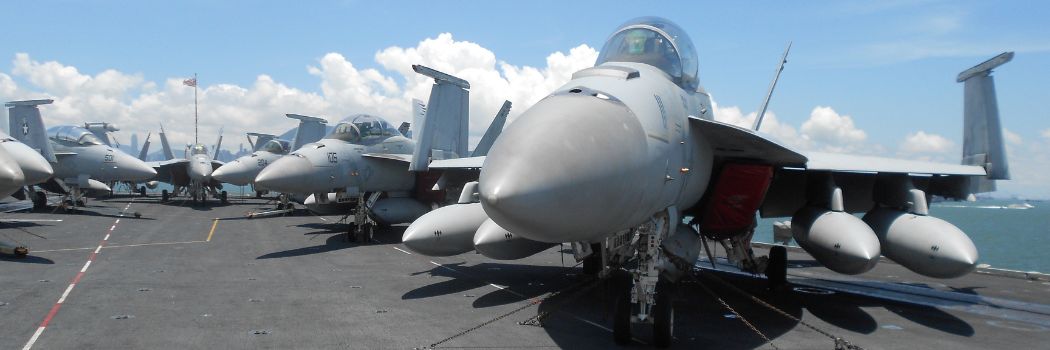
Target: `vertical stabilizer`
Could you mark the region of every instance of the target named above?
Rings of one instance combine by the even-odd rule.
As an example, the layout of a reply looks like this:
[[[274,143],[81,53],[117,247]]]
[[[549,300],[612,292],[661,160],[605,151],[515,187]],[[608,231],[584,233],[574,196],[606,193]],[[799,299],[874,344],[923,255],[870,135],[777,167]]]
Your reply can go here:
[[[218,160],[218,157],[221,145],[223,138],[222,134],[223,132],[223,128],[220,128],[219,132],[218,139],[213,149],[213,154],[212,159],[214,160]]]
[[[46,100],[37,100],[15,101],[4,103],[8,107],[9,119],[9,128],[11,136],[32,148],[40,152],[42,156],[50,162],[57,162],[54,152],[47,137],[45,127],[38,106],[53,103],[53,100],[48,99]]]
[[[418,135],[418,130],[421,126],[425,117],[427,108],[426,104],[422,101],[418,99],[412,99],[413,107],[413,118],[410,125],[410,130],[406,133],[402,133],[407,137],[414,139],[416,139],[415,135]]]
[[[140,160],[145,161],[148,155],[148,153],[150,145],[150,141],[151,133],[148,133],[147,136],[144,141],[138,157]]]
[[[493,120],[486,132],[481,139],[471,155],[472,157],[485,156],[502,131],[512,105],[510,101],[505,101],[501,108]]]
[[[1013,52],[1006,52],[966,70],[959,74],[957,81],[964,83],[964,119],[962,164],[982,166],[987,170],[987,179],[981,179],[973,189],[975,193],[995,191],[995,182],[990,180],[1009,180],[1009,173],[1002,133],[993,78],[991,75],[992,69],[1008,62],[1013,58]]]
[[[275,139],[277,135],[248,132],[247,135],[248,141],[251,147],[252,151],[259,151],[261,147],[271,140]],[[253,143],[252,137],[257,137]]]
[[[308,116],[295,114],[285,114],[289,118],[296,119],[300,121],[299,125],[296,132],[295,139],[293,140],[292,151],[297,150],[304,145],[318,141],[325,136],[326,132],[327,120],[322,118]]]
[[[435,80],[426,109],[424,120],[419,124],[416,147],[410,167],[412,171],[427,171],[430,158],[439,159],[445,159],[463,157],[467,156],[469,91],[470,86],[467,81],[420,65],[413,65],[413,70],[420,74],[430,77]]]
[[[165,160],[171,160],[175,158],[172,150],[168,141],[164,130],[162,125],[160,125],[160,131],[159,136],[161,143],[164,159]]]

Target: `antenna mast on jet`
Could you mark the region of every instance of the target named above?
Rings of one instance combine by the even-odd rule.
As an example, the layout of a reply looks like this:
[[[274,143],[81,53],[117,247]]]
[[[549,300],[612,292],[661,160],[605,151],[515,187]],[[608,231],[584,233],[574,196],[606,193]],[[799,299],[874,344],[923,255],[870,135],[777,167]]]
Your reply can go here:
[[[764,115],[770,101],[771,96],[773,92],[780,75],[784,68],[788,54],[790,50],[792,42],[789,42],[780,61],[776,72],[763,103],[756,117],[753,127],[753,131],[758,131],[764,118]]]

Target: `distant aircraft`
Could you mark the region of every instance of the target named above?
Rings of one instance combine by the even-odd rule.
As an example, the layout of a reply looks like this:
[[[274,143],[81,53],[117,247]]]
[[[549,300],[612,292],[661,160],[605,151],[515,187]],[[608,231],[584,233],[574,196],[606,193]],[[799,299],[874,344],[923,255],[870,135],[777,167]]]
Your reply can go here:
[[[261,170],[273,162],[292,151],[297,150],[306,144],[318,141],[325,135],[327,120],[319,118],[294,114],[286,114],[288,118],[296,119],[300,121],[296,131],[296,135],[293,142],[278,139],[273,135],[253,133],[249,133],[249,142],[255,146],[252,153],[225,164],[214,171],[212,175],[216,180],[240,186],[254,184],[255,178]],[[256,142],[252,143],[250,136],[257,136]],[[262,196],[262,191],[257,190],[257,196]]]
[[[421,66],[415,65],[414,70],[435,79],[428,107],[414,101],[418,129],[414,136],[415,140],[407,138],[391,124],[382,118],[365,114],[355,115],[342,120],[329,135],[315,143],[308,144],[264,168],[255,179],[257,187],[290,193],[311,193],[312,197],[305,202],[309,205],[332,203],[356,203],[354,223],[348,233],[349,238],[365,242],[369,239],[376,223],[385,225],[410,222],[430,209],[428,204],[445,200],[443,192],[431,190],[438,177],[428,178],[426,172],[429,159],[449,159],[467,156],[468,106],[469,83],[459,78]],[[475,152],[483,154],[501,129],[511,104],[507,101],[492,124],[499,126],[485,135]],[[418,118],[424,112],[426,117]]]
[[[872,269],[881,254],[920,274],[942,278],[958,277],[973,271],[978,254],[971,240],[954,225],[929,215],[926,203],[930,195],[961,199],[972,193],[992,190],[993,180],[1008,179],[990,70],[1013,55],[1007,53],[960,76],[959,81],[966,81],[964,165],[799,151],[781,144],[756,131],[714,121],[711,98],[699,84],[697,55],[690,37],[676,25],[662,18],[642,17],[623,24],[605,43],[594,67],[575,72],[571,80],[521,114],[495,142],[487,157],[432,162],[430,168],[481,168],[476,193],[466,186],[462,197],[478,196],[481,202],[446,206],[420,217],[404,232],[403,241],[411,250],[428,255],[452,255],[473,250],[496,259],[521,259],[558,243],[570,243],[586,270],[622,282],[613,317],[615,341],[621,345],[630,341],[632,324],[651,324],[656,345],[668,347],[672,338],[673,312],[670,292],[677,280],[690,270],[709,239],[726,245],[731,260],[749,271],[766,274],[771,282],[784,282],[787,253],[781,245],[771,250],[769,257],[754,257],[750,244],[758,213],[764,217],[791,216],[794,239],[823,265],[841,273],[858,274]],[[862,220],[850,213],[867,212]]]
[[[221,132],[214,148],[214,154],[209,155],[207,147],[203,144],[198,143],[188,147],[187,151],[188,156],[184,158],[175,158],[162,126],[159,135],[166,160],[162,161],[149,162],[157,174],[155,180],[172,184],[174,188],[170,194],[166,189],[162,190],[162,201],[167,201],[173,196],[178,196],[184,194],[191,197],[193,203],[204,203],[208,195],[220,199],[222,204],[228,203],[228,195],[226,191],[221,191],[221,183],[212,177],[212,171],[224,164],[217,159],[222,140]]]
[[[67,198],[66,202],[74,211],[76,206],[83,205],[83,189],[108,192],[112,189],[103,182],[118,181],[144,181],[156,175],[155,171],[143,162],[115,148],[106,145],[90,131],[75,125],[54,126],[45,130],[38,106],[52,103],[52,100],[9,101],[4,105],[9,107],[9,122],[10,130],[16,130],[13,136],[27,145],[38,150],[43,157],[53,164],[54,174],[52,180],[40,185],[45,190],[65,194]],[[36,198],[43,198],[42,193],[38,193]]]

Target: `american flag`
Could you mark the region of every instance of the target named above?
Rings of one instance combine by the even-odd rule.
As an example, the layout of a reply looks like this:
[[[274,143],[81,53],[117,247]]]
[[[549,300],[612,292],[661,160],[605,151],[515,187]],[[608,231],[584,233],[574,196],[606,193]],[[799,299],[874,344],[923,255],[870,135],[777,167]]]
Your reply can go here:
[[[183,81],[183,84],[187,86],[196,87],[197,85],[197,79],[195,78],[191,78]]]

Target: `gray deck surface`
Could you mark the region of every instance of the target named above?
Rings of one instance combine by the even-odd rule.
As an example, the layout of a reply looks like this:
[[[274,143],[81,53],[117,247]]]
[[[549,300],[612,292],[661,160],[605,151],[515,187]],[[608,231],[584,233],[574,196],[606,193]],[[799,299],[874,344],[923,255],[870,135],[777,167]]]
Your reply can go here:
[[[93,200],[81,214],[5,213],[0,219],[62,219],[58,222],[5,223],[3,233],[31,246],[31,256],[22,260],[0,255],[0,349],[21,349],[27,344],[99,245],[105,243],[33,344],[33,349],[235,349],[412,348],[428,346],[518,309],[515,313],[438,345],[447,348],[612,348],[610,291],[597,284],[530,305],[552,292],[580,283],[579,268],[556,247],[521,261],[500,262],[473,253],[437,259],[408,253],[399,243],[402,227],[385,228],[370,245],[346,243],[338,216],[303,216],[245,219],[245,212],[271,208],[260,199],[239,199],[227,206],[190,207],[184,200],[161,204],[155,197]],[[749,349],[770,347],[701,287],[706,286],[783,349],[832,349],[832,341],[812,329],[773,312],[716,281],[720,279],[783,310],[802,321],[868,349],[1049,348],[1050,337],[1050,281],[980,273],[953,280],[930,280],[884,260],[874,271],[858,276],[841,276],[818,266],[803,251],[791,250],[790,280],[797,286],[815,286],[837,291],[826,296],[788,289],[766,292],[764,280],[733,272],[722,260],[718,272],[706,272],[677,288],[674,348]],[[542,327],[517,324],[543,311],[550,312]],[[648,344],[651,335],[641,328],[635,332],[638,341]],[[37,238],[18,229],[46,237]]]

